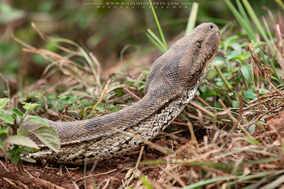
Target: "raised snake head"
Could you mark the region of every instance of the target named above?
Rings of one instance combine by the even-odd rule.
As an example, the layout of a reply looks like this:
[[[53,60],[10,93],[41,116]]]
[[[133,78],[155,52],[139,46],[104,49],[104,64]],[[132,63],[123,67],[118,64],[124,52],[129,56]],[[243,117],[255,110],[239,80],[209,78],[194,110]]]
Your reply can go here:
[[[197,87],[200,81],[206,73],[218,49],[220,41],[220,33],[218,28],[215,24],[211,23],[205,23],[196,27],[191,33],[179,40],[163,55],[158,59],[155,62],[152,66],[149,72],[145,88],[145,94],[150,93],[151,97],[158,98],[162,97],[166,95],[183,94],[184,91],[189,91]]]

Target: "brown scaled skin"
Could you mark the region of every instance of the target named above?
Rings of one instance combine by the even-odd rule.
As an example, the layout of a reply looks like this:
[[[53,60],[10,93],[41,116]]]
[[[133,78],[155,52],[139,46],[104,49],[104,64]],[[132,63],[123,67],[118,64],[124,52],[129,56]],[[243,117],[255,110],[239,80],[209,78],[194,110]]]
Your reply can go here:
[[[200,82],[204,76],[218,49],[220,38],[220,33],[216,25],[212,23],[206,23],[198,26],[188,35],[176,42],[168,51],[155,61],[148,74],[145,90],[145,95],[141,100],[127,108],[114,113],[97,118],[86,120],[70,122],[54,122],[49,120],[45,120],[48,124],[54,128],[59,134],[62,145],[58,152],[52,152],[46,147],[42,146],[41,150],[33,155],[36,159],[43,159],[61,164],[84,164],[85,160],[89,163],[93,163],[95,160],[100,161],[120,156],[139,148],[143,142],[130,134],[123,134],[117,130],[129,133],[134,133],[144,140],[150,140],[157,136],[159,132],[166,128],[181,112],[187,104],[194,96],[194,94]],[[42,125],[26,122],[27,129],[34,130]]]

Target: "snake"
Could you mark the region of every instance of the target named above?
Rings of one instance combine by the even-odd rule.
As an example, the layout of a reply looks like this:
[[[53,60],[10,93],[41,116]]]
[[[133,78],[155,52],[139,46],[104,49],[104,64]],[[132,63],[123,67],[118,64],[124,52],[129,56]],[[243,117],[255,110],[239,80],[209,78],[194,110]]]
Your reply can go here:
[[[204,23],[199,25],[190,33],[177,41],[162,55],[154,62],[149,71],[147,76],[144,90],[145,94],[143,98],[132,105],[119,111],[99,117],[85,120],[66,122],[58,122],[44,119],[50,127],[54,128],[58,134],[61,142],[61,147],[57,152],[53,151],[43,144],[36,138],[32,137],[40,147],[40,150],[30,155],[35,159],[44,160],[60,164],[66,164],[81,165],[85,163],[90,164],[96,161],[102,161],[122,156],[141,147],[145,140],[152,140],[162,131],[181,113],[188,103],[193,97],[201,81],[206,74],[213,59],[218,50],[220,39],[220,32],[217,26],[213,23]],[[40,124],[36,124],[26,121],[22,125],[27,127],[28,130],[33,130],[43,126]]]

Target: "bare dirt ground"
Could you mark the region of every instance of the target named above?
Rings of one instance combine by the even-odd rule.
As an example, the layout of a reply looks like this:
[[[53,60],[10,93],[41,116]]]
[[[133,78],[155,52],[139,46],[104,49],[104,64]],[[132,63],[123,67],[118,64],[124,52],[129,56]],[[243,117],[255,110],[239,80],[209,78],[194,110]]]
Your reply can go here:
[[[98,162],[96,167],[94,171],[91,176],[89,175],[92,165],[87,165],[87,180],[87,188],[93,188],[92,178],[96,185],[101,185],[103,188],[107,183],[109,189],[111,184],[113,188],[118,188],[122,185],[121,181],[125,178],[126,174],[129,169],[134,167],[139,155],[140,151],[141,150],[137,150],[126,156],[119,158],[103,162]],[[37,164],[25,163],[24,167],[29,173],[35,177],[52,182],[52,183],[65,188],[76,188],[75,184],[80,188],[84,188],[84,166],[56,165],[49,164],[44,167],[42,164],[38,163]],[[158,179],[160,170],[158,166],[153,166],[139,165],[139,170],[142,170],[142,175],[146,175],[153,179]],[[164,157],[164,154],[150,147],[147,147],[142,157],[142,161],[153,160],[159,159]],[[172,140],[165,140],[165,137],[156,141],[155,144],[171,148]],[[2,178],[0,178],[0,188],[7,188],[16,189],[16,187],[6,181]],[[6,161],[5,165],[10,172],[16,172],[17,170],[16,166]],[[133,180],[129,185],[137,185],[137,180]],[[1,165],[0,170],[1,171],[5,170]],[[1,160],[3,163],[4,161],[2,158]]]

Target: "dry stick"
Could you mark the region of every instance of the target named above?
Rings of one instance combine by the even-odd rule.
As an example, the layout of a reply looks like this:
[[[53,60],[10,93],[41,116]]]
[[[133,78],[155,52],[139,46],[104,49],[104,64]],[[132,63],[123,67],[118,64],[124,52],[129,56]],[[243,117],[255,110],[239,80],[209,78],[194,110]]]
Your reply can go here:
[[[33,22],[31,24],[33,28],[37,31],[40,37],[45,41],[47,41],[51,39],[52,42],[52,38],[41,32],[36,26]],[[73,51],[64,47],[58,45],[54,43],[50,43],[57,48],[58,48],[66,52],[70,52],[69,53],[78,55],[79,53],[75,51]],[[77,44],[77,43],[72,44],[72,45],[76,46]],[[75,45],[74,44],[76,44],[76,45]]]
[[[271,82],[270,80],[268,81],[270,84],[275,90],[278,94],[283,96],[284,98],[284,94],[279,91]]]
[[[141,160],[141,159],[145,146],[142,146],[141,149],[138,159],[138,160],[135,167],[137,169],[139,164]]]
[[[260,99],[269,98],[270,97],[281,96],[283,95],[276,95],[278,94],[273,95],[274,91],[271,92],[270,91],[268,95],[264,95],[260,97]],[[248,104],[251,104],[257,101],[257,99],[256,99],[249,101]],[[275,92],[276,92],[276,91],[275,90]],[[271,93],[272,93],[272,94],[271,95]]]
[[[5,171],[1,172],[0,173],[0,177],[8,178],[17,181],[19,181],[25,184],[34,185],[38,185],[45,188],[52,189],[63,189],[65,188],[56,185],[52,183],[51,182],[36,178],[27,176],[20,175],[19,173],[12,173]]]
[[[259,92],[259,82],[260,84],[259,79],[259,75],[260,74],[256,73],[257,81],[257,86],[256,90],[257,92],[258,106],[259,111],[261,111],[261,107],[260,104],[261,102]],[[251,59],[251,63],[253,66],[253,68],[256,68],[255,63],[253,58]]]
[[[196,95],[195,98],[199,100],[201,102],[208,107],[211,107],[208,103],[203,100],[200,96]],[[216,113],[216,111],[217,110],[213,109],[212,110]]]
[[[279,76],[283,86],[284,88],[284,82],[282,76]]]
[[[114,169],[112,170],[107,172],[95,174],[96,175],[90,175],[83,177],[82,177],[74,181],[77,182],[84,179],[85,178],[91,177],[94,176],[92,177],[106,174],[108,174],[117,170],[118,169]]]
[[[238,125],[240,120],[241,120],[243,108],[244,105],[243,100],[242,94],[240,93],[238,88],[236,79],[234,78],[235,79],[236,89],[238,93],[236,94],[238,94],[239,104],[239,114],[237,120],[237,122],[235,122],[227,137],[227,139],[229,138],[234,131]],[[246,132],[248,131],[244,130],[245,133],[248,133]],[[225,142],[224,145],[226,144]]]
[[[162,167],[161,165],[156,165],[167,174],[176,180],[182,187],[186,187],[186,186],[182,180],[175,174],[171,173],[167,170]]]
[[[263,104],[267,102],[271,101],[275,99],[284,99],[282,97],[280,98],[273,97],[272,99],[268,99],[264,101],[259,102],[262,104]],[[245,108],[242,109],[245,111],[259,104],[253,104]],[[261,110],[260,109],[260,111],[261,111]]]
[[[260,115],[261,116],[258,116],[256,120],[252,123],[250,125],[254,124],[255,123],[259,120],[265,115],[271,112],[272,112],[277,109],[283,106],[284,106],[284,103],[283,103],[278,106],[271,109],[265,113]]]
[[[129,90],[127,88],[123,87],[122,88],[124,89],[132,95],[137,99],[140,100],[140,98]]]
[[[205,129],[204,121],[203,120],[203,116],[202,112],[198,109],[196,109],[196,110],[198,114],[198,119],[203,129],[204,127]]]
[[[191,122],[187,122],[188,127],[190,132],[192,145],[194,145],[198,150],[199,148],[199,146],[194,132],[192,126]]]
[[[234,122],[237,122],[237,119],[233,116],[224,103],[220,98],[219,101],[222,106],[230,117]]]
[[[188,102],[197,108],[201,110],[212,117],[213,118],[216,116],[211,112],[201,106],[196,103],[192,101],[190,101]]]

